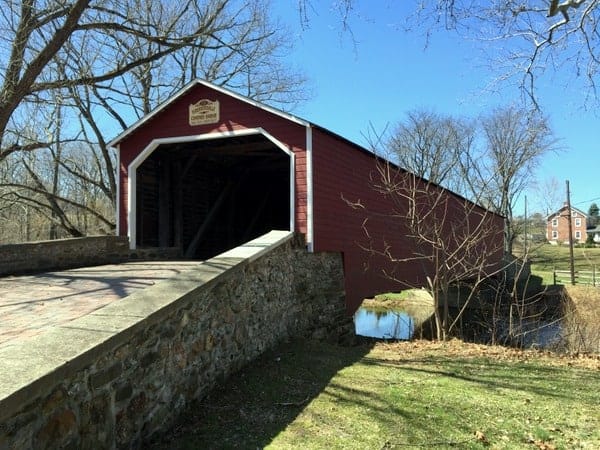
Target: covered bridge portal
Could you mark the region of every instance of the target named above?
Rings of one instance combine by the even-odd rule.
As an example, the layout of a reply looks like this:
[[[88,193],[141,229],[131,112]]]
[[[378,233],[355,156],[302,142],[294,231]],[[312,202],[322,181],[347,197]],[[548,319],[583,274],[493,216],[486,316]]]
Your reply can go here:
[[[254,133],[244,136],[226,137],[222,136],[160,144],[137,168],[135,221],[137,226],[129,231],[138,247],[179,247],[187,257],[207,258],[248,241],[274,229],[285,230],[293,229],[293,216],[290,210],[292,190],[290,184],[293,162],[290,152],[278,147],[263,135]]]
[[[389,260],[368,254],[360,245],[366,239],[362,225],[369,210],[369,234],[395,248],[399,258],[412,255],[411,242],[406,239],[406,226],[389,216],[391,202],[373,189],[371,181],[376,170],[376,157],[365,149],[321,127],[201,80],[193,82],[109,143],[118,150],[119,165],[117,234],[129,236],[131,247],[178,247],[187,257],[207,258],[258,236],[272,229],[289,230],[304,233],[309,251],[330,251],[343,253],[347,312],[353,312],[364,298],[389,290],[400,289],[398,284],[383,276],[384,269],[411,284],[425,283],[427,269],[418,264],[392,265]],[[364,210],[350,208],[345,199],[356,200],[369,208]],[[502,239],[502,218],[496,217],[497,239]],[[448,197],[457,197],[448,191]]]

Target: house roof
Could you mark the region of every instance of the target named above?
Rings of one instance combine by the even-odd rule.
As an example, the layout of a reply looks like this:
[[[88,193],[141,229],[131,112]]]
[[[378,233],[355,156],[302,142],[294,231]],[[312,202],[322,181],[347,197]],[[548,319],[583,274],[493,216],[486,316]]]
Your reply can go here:
[[[567,205],[563,205],[560,209],[551,214],[547,216],[546,221],[550,220],[556,216],[560,215],[564,210],[568,208],[568,206]],[[587,213],[586,213],[579,209],[571,206],[571,211],[574,211],[580,214],[584,217],[587,217]]]

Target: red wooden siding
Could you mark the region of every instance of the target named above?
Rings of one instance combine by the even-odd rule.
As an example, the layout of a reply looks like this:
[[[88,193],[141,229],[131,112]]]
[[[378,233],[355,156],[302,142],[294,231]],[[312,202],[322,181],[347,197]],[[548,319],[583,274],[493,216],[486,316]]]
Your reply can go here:
[[[375,239],[379,248],[385,243],[390,245],[396,258],[412,257],[414,242],[405,237],[407,230],[402,220],[390,217],[393,206],[389,200],[374,190],[371,180],[378,180],[379,176],[374,156],[353,146],[348,142],[317,128],[313,134],[314,251],[342,251],[344,255],[347,303],[348,312],[353,312],[360,304],[363,299],[386,291],[396,291],[406,287],[384,276],[384,270],[411,285],[424,286],[431,269],[421,262],[393,264],[387,258],[374,256],[362,247],[370,245],[362,225],[367,217],[367,230]],[[491,220],[498,231],[494,245],[498,249],[492,257],[499,262],[501,257],[502,217],[492,215]],[[450,203],[455,202],[455,211],[464,213],[464,209],[458,208],[458,203],[465,201],[449,193]],[[359,202],[365,209],[352,209],[345,200]]]
[[[381,269],[388,263],[382,259],[376,260],[370,259],[368,253],[358,246],[365,243],[365,237],[362,227],[364,216],[361,212],[350,208],[342,196],[351,201],[360,201],[372,208],[378,208],[383,211],[386,207],[382,200],[372,189],[369,183],[370,176],[375,172],[375,159],[371,156],[349,147],[347,143],[317,129],[313,133],[313,189],[314,251],[342,251],[344,258],[347,309],[350,313],[355,310],[363,299],[375,294],[398,288],[395,284],[382,276]],[[388,236],[393,239],[397,231],[393,223],[371,224],[376,227],[375,233],[382,232],[381,238]]]

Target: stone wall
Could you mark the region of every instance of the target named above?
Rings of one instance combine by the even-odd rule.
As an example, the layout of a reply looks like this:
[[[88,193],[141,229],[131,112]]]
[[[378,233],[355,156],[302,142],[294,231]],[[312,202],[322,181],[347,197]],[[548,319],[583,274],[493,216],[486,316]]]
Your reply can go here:
[[[104,307],[91,314],[9,347],[0,349],[0,449],[27,448],[122,448],[139,447],[154,434],[169,427],[191,401],[205,396],[217,381],[230,375],[269,348],[290,337],[316,335],[323,336],[347,320],[344,301],[342,260],[340,254],[308,254],[300,240],[289,232],[273,232],[198,265],[198,267]]]
[[[502,263],[503,267],[502,274],[505,280],[512,282],[516,279],[523,280],[527,280],[531,275],[531,262],[528,260],[516,257],[512,255],[504,255]]]
[[[89,265],[97,265],[125,261],[129,256],[129,245],[127,237],[107,236],[93,236],[89,237],[34,242],[19,244],[10,244],[0,245],[0,276],[31,272],[79,267]]]

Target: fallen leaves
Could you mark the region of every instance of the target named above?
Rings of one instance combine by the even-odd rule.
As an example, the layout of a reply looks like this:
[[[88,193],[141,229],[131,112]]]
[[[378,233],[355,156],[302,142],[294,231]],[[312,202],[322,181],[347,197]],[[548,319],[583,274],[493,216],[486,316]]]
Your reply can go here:
[[[535,446],[537,449],[542,450],[556,450],[556,446],[553,444],[549,442],[538,439],[536,439],[531,435],[530,435],[526,438],[526,442]]]
[[[479,441],[486,444],[489,444],[489,442],[487,438],[484,433],[478,430],[474,432],[475,438]]]
[[[538,361],[555,366],[570,367],[575,367],[600,370],[600,355],[590,354],[558,354],[547,351],[537,350],[526,350],[507,347],[468,343],[457,339],[453,339],[445,342],[421,340],[394,342],[378,342],[375,348],[384,353],[388,353],[391,360],[401,360],[422,359],[428,356],[432,357],[455,358],[484,358],[499,361],[508,361],[531,362]]]
[[[550,443],[538,440],[534,440],[533,444],[540,450],[556,450],[556,446]]]

